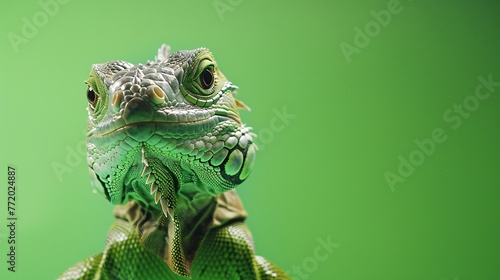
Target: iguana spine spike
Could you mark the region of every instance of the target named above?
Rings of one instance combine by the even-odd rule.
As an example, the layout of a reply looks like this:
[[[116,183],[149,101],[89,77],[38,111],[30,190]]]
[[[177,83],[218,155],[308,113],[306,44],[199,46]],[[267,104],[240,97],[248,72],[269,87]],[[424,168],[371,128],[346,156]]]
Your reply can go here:
[[[155,181],[155,177],[154,174],[149,174],[146,180],[146,184],[149,184]]]
[[[150,190],[150,194],[152,195],[156,192],[158,191],[158,184],[157,186],[156,182],[153,182],[151,185]]]
[[[168,212],[169,212],[168,207],[168,201],[167,203],[166,199],[162,198],[161,200],[160,198],[160,202],[162,209],[163,213],[167,218],[169,217]]]
[[[143,170],[141,174],[141,177],[144,177],[145,175],[149,175],[152,171],[151,167],[146,165]]]
[[[158,202],[160,199],[162,195],[161,191],[157,191],[155,194],[155,203],[158,204]]]

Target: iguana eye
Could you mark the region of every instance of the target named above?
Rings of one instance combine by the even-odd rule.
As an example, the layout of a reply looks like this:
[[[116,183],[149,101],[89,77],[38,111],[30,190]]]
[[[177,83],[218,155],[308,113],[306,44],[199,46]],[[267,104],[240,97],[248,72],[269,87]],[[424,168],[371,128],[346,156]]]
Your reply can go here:
[[[213,69],[210,67],[206,67],[202,72],[199,77],[202,88],[206,90],[211,88],[214,82],[214,76]]]
[[[223,74],[219,70],[215,61],[211,53],[206,48],[198,50],[194,60],[190,62],[182,78],[180,87],[179,88],[185,99],[190,103],[200,107],[208,107],[217,102],[224,93],[222,90],[227,81]]]
[[[92,108],[95,108],[95,106],[97,103],[98,99],[98,95],[96,94],[91,86],[88,86],[87,93],[87,99]]]

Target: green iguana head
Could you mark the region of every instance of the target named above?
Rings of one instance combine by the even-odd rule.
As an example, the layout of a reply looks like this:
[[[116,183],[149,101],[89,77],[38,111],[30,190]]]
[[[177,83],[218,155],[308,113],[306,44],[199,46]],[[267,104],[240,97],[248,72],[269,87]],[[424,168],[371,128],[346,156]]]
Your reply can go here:
[[[238,110],[247,107],[233,97],[237,88],[221,72],[211,52],[205,48],[168,54],[167,46],[162,46],[155,62],[136,65],[123,61],[117,61],[93,65],[90,76],[86,81],[88,105],[87,161],[94,186],[114,204],[122,204],[133,199],[147,206],[160,201],[164,212],[173,207],[178,196],[192,196],[196,193],[215,195],[233,188],[247,178],[254,163],[256,147],[251,138],[255,136],[241,121]]]

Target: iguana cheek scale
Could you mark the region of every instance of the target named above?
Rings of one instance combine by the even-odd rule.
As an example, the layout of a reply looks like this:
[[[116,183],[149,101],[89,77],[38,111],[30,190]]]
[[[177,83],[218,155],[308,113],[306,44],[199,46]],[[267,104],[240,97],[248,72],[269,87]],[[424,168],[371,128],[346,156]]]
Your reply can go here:
[[[92,183],[96,190],[117,206],[114,213],[117,219],[110,230],[104,252],[83,261],[67,271],[58,279],[290,279],[283,271],[255,253],[252,237],[244,223],[247,214],[233,189],[248,177],[253,167],[257,148],[253,142],[255,135],[241,122],[238,109],[250,109],[234,97],[237,87],[227,80],[220,70],[212,54],[205,48],[168,54],[169,47],[162,45],[154,62],[135,65],[121,60],[93,66],[87,82],[88,113],[87,160]]]

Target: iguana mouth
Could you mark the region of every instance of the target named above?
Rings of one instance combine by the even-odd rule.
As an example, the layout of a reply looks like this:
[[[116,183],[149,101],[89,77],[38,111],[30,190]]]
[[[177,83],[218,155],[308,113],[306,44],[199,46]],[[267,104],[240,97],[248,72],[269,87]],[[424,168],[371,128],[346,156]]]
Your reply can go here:
[[[98,137],[98,138],[110,136],[121,132],[125,132],[137,141],[144,141],[155,133],[164,136],[196,136],[204,133],[202,131],[210,131],[218,124],[227,121],[234,121],[239,126],[243,125],[239,117],[232,114],[221,115],[217,114],[206,118],[193,121],[181,122],[157,121],[142,121],[126,124],[121,116],[114,121],[108,124],[104,123],[98,128],[97,127],[91,130],[87,133],[87,138],[92,137]]]

